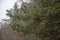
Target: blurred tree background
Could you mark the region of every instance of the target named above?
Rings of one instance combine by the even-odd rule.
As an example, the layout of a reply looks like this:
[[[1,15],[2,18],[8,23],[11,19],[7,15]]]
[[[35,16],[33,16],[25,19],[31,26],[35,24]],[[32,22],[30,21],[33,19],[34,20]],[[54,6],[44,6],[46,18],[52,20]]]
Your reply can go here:
[[[16,2],[14,8],[15,9],[7,10],[7,16],[11,17],[10,18],[10,25],[14,30],[18,32],[19,35],[27,35],[31,34],[36,36],[37,37],[41,39],[39,40],[60,40],[60,0],[31,0],[31,2],[29,3],[22,3],[21,8],[18,8],[18,6]],[[36,38],[36,40],[37,40],[37,39]]]

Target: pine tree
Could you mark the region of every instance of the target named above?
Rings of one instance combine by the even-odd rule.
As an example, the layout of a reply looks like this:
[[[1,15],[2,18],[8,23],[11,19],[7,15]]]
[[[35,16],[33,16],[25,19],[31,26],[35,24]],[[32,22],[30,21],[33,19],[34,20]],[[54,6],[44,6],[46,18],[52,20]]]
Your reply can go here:
[[[33,2],[28,4],[27,3],[23,3],[20,9],[17,10],[19,11],[15,10],[14,11],[14,15],[11,17],[13,18],[11,23],[11,27],[19,33],[19,32],[26,35],[28,34],[32,34],[36,35],[36,36],[41,38],[41,40],[60,40],[60,36],[59,38],[60,32],[60,21],[59,16],[60,18],[60,11],[59,13],[60,9],[60,5],[58,4],[60,4],[60,0],[33,0]],[[16,7],[13,8],[16,9]],[[17,12],[16,13],[16,11],[17,11]]]

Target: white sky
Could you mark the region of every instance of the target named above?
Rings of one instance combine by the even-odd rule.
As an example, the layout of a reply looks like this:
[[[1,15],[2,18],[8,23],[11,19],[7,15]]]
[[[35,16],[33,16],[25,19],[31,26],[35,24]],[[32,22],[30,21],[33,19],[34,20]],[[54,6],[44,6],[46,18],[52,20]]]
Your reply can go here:
[[[6,16],[6,10],[12,8],[12,7],[16,1],[17,0],[2,0],[0,3],[0,21],[1,23],[2,19],[5,19],[10,18]]]
[[[0,3],[0,21],[1,23],[2,19],[6,19],[10,18],[6,16],[6,12],[7,14],[6,10],[12,8],[13,8],[14,4],[17,0],[1,0]],[[31,1],[29,0],[22,0],[25,2],[29,3]]]

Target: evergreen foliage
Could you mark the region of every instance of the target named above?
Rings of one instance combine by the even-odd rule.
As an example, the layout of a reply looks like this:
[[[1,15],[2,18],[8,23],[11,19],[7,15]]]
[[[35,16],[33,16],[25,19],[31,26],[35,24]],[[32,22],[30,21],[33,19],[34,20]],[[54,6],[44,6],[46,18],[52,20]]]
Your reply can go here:
[[[13,20],[11,20],[11,24],[10,24],[12,28],[18,32],[19,32],[26,35],[27,34],[33,34],[40,37],[41,39],[42,40],[60,40],[60,35],[59,37],[60,33],[60,0],[33,0],[33,2],[28,4],[24,3],[22,5],[20,9],[19,10],[16,6],[18,5],[15,4],[14,8],[13,12],[14,11],[12,14],[9,10],[8,15],[8,17],[11,13],[12,16],[9,17]],[[17,9],[16,10],[16,8],[17,8]],[[15,15],[12,15],[13,14]]]

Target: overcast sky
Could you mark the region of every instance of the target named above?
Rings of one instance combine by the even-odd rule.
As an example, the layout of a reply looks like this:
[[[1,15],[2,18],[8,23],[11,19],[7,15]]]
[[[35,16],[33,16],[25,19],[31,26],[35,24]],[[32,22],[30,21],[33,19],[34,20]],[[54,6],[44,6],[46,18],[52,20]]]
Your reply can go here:
[[[1,23],[2,19],[6,19],[10,18],[6,16],[6,12],[7,14],[6,10],[12,8],[13,8],[14,4],[17,0],[0,0],[0,21]],[[29,0],[22,0],[25,2],[29,3],[30,1],[31,0],[27,1]]]
[[[14,4],[16,1],[17,0],[1,0],[0,3],[0,21],[2,21],[2,19],[7,19],[10,18],[6,16],[6,10],[12,8]]]

